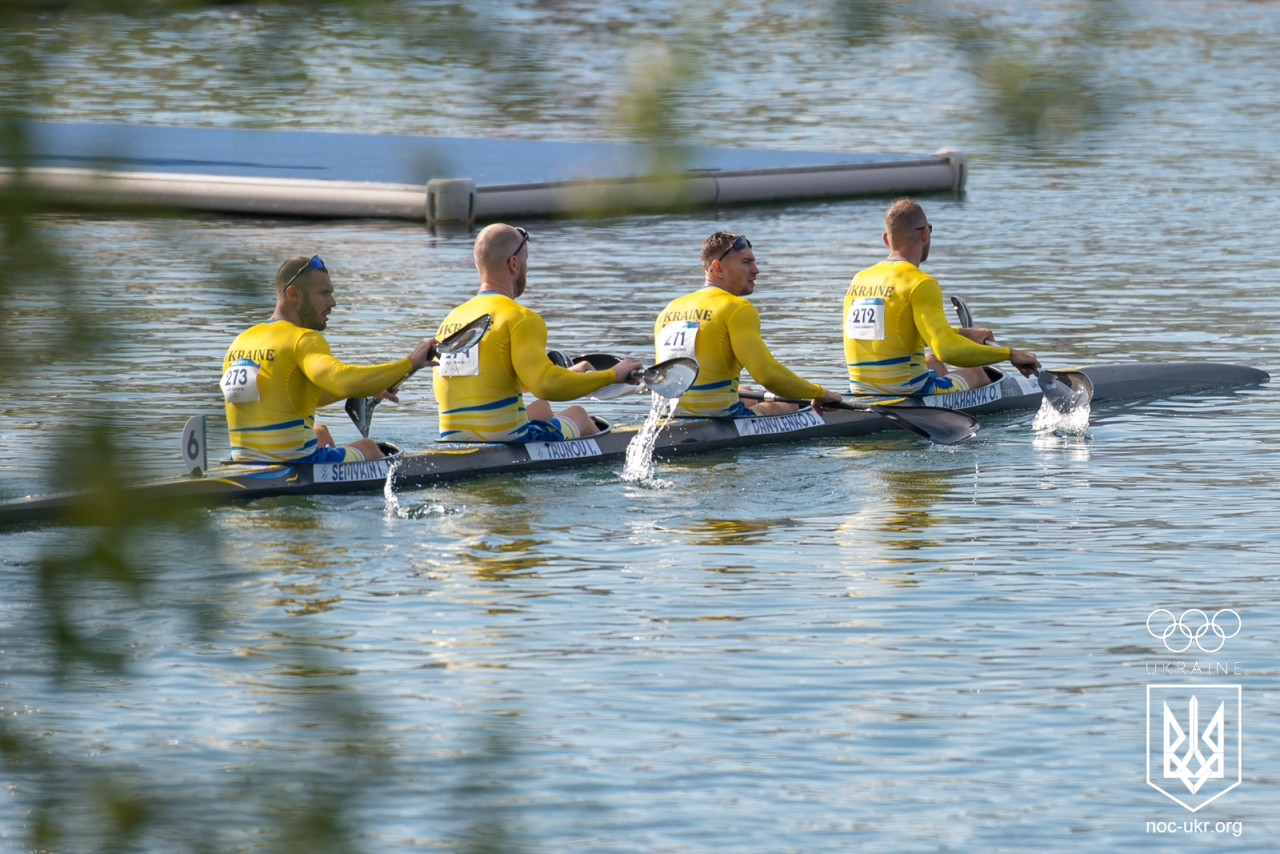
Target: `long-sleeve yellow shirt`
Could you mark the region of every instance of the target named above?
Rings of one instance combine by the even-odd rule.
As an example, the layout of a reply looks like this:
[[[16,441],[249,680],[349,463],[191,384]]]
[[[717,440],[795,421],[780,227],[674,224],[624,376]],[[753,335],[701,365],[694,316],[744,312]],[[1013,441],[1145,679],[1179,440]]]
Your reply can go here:
[[[1010,358],[1010,348],[978,344],[960,334],[948,322],[943,306],[941,288],[935,279],[908,261],[886,260],[859,272],[850,283],[844,302],[844,347],[852,392],[876,394],[913,394],[923,388],[930,376],[923,349],[928,346],[939,360],[947,364],[968,367],[992,364]]]
[[[402,379],[413,368],[408,358],[371,366],[347,365],[332,356],[327,341],[320,332],[295,325],[287,320],[277,319],[255,325],[238,335],[224,357],[222,380],[232,457],[238,460],[290,460],[305,456],[317,449],[314,428],[316,407],[349,397],[367,396],[383,391]]]
[[[448,441],[528,442],[528,418],[521,393],[526,390],[545,400],[569,400],[589,394],[616,380],[613,371],[573,372],[555,365],[547,356],[547,327],[539,315],[504,294],[483,291],[449,313],[441,324],[436,337],[441,340],[487,312],[492,316],[490,327],[472,351],[442,361],[434,371],[434,393],[439,406],[440,439]]]
[[[762,339],[759,313],[751,302],[714,285],[708,285],[670,302],[657,318],[654,329],[656,354],[659,361],[678,356],[692,355],[700,363],[696,383],[680,399],[679,412],[686,415],[719,416],[731,414],[739,401],[738,390],[740,372],[745,368],[754,380],[778,396],[811,399],[825,397],[825,389],[803,379],[774,359]]]

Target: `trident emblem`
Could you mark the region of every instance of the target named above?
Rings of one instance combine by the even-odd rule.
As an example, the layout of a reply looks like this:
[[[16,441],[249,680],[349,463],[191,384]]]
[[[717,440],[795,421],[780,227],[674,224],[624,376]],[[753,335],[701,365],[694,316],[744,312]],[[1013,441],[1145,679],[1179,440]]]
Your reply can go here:
[[[1148,685],[1148,783],[1193,813],[1241,783],[1241,685]]]
[[[1225,753],[1224,728],[1225,702],[1221,703],[1202,732],[1199,727],[1199,699],[1193,695],[1188,702],[1188,728],[1184,731],[1167,700],[1163,702],[1164,740],[1164,779],[1176,778],[1183,782],[1191,794],[1196,794],[1208,779],[1223,779]]]

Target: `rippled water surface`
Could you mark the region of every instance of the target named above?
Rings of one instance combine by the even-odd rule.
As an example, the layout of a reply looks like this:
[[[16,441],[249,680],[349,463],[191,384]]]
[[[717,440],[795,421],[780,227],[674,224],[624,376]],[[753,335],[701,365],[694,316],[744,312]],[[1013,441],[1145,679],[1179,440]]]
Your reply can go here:
[[[930,447],[903,432],[662,462],[651,484],[625,482],[617,465],[382,495],[267,501],[200,514],[204,527],[150,529],[128,547],[153,572],[139,599],[104,578],[65,591],[78,624],[101,649],[125,651],[125,671],[74,667],[57,679],[44,631],[42,564],[89,535],[60,528],[0,534],[0,703],[13,730],[88,769],[115,773],[170,805],[138,847],[161,852],[201,835],[221,850],[257,850],[273,795],[290,792],[292,768],[326,792],[335,780],[359,845],[370,851],[453,850],[498,827],[504,850],[622,852],[1268,848],[1279,834],[1277,698],[1277,393],[1269,386],[1095,408],[1086,433],[1035,434],[1032,412],[986,417],[977,439],[955,448]],[[1038,138],[1013,137],[962,53],[928,33],[855,48],[839,36],[825,4],[743,4],[704,21],[711,53],[672,109],[671,126],[701,144],[850,151],[966,150],[972,167],[967,194],[923,199],[936,231],[929,269],[1005,341],[1035,350],[1047,366],[1192,359],[1253,365],[1275,373],[1277,165],[1280,4],[1125,3],[1089,61],[1107,84],[1104,123],[1076,134],[1048,117]],[[322,253],[339,289],[328,337],[338,356],[362,362],[404,352],[475,288],[470,233],[430,233],[415,224],[206,218],[144,219],[48,214],[37,224],[75,271],[69,303],[111,338],[88,355],[52,352],[46,342],[69,320],[46,292],[19,289],[3,310],[7,351],[25,353],[0,394],[0,497],[47,489],[56,436],[114,417],[130,468],[152,476],[179,469],[178,434],[190,413],[221,411],[217,375],[229,338],[269,312],[268,278],[285,255]],[[40,118],[594,140],[628,138],[614,123],[627,69],[641,63],[680,4],[518,3],[497,30],[512,67],[496,88],[443,36],[442,6],[403,3],[399,30],[332,13],[305,27],[276,11],[211,11],[171,20],[46,17],[25,40],[6,35],[6,59],[37,46],[60,51],[33,79]],[[529,303],[549,321],[552,346],[648,355],[655,311],[698,282],[697,250],[716,227],[750,235],[762,267],[755,297],[773,353],[815,381],[840,385],[840,302],[850,274],[880,258],[880,198],[577,221],[532,221]],[[1154,682],[1243,684],[1243,784],[1193,815],[1145,783],[1146,686]],[[1244,627],[1219,653],[1173,655],[1143,625],[1159,607],[1237,610]],[[1071,3],[974,3],[1037,50],[1070,52]],[[418,448],[435,436],[435,407],[424,375],[373,420],[378,436]],[[35,805],[63,785],[25,766],[5,775],[0,841],[23,851]],[[618,422],[640,421],[646,401],[596,404]],[[1209,823],[1200,835],[1149,833],[1149,821]],[[1229,674],[1192,677],[1163,666],[1228,665]],[[343,442],[357,435],[336,409],[327,419]]]

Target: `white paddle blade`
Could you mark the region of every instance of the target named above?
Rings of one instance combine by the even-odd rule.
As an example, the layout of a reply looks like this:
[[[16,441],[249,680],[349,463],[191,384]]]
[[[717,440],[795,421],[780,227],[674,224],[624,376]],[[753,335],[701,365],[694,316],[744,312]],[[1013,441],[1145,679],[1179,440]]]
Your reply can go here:
[[[696,360],[684,356],[663,362],[644,371],[642,375],[642,387],[661,397],[671,399],[680,397],[689,389],[697,377],[699,366]]]
[[[464,326],[436,344],[436,352],[440,354],[448,354],[468,350],[482,338],[492,322],[492,314],[484,314]]]
[[[185,426],[182,437],[182,449],[184,465],[188,474],[199,477],[207,468],[206,415],[192,416]]]
[[[627,394],[635,394],[641,390],[640,386],[623,383],[611,383],[591,393],[588,397],[594,400],[612,400]]]

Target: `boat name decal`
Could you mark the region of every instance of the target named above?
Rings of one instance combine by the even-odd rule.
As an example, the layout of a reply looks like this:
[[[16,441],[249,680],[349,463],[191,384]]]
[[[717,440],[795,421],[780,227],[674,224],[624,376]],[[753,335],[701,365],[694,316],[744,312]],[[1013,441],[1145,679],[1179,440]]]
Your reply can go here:
[[[314,463],[314,481],[318,483],[331,483],[376,480],[385,480],[390,468],[390,461],[387,457],[375,460],[340,463]]]
[[[812,408],[801,411],[779,415],[734,419],[734,423],[740,436],[785,433],[822,425],[824,421]]]
[[[552,460],[593,457],[602,455],[602,451],[594,438],[586,438],[556,442],[536,442],[526,443],[525,447],[531,460]]]
[[[979,388],[944,394],[926,396],[922,400],[929,406],[957,409],[964,409],[994,402],[1002,398],[1001,384],[993,383]]]

